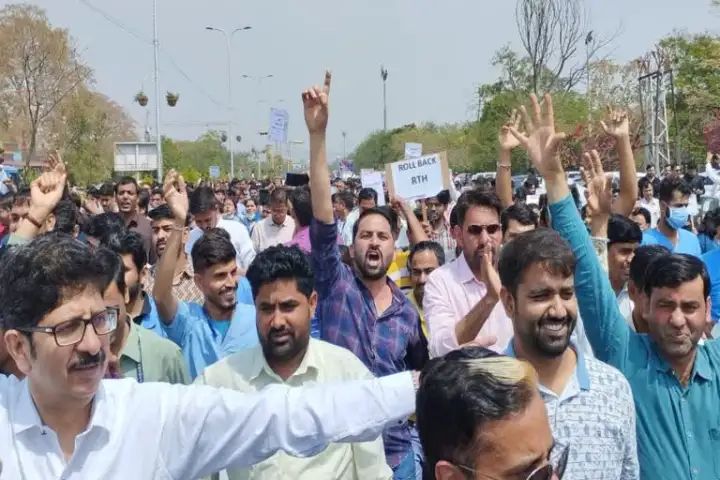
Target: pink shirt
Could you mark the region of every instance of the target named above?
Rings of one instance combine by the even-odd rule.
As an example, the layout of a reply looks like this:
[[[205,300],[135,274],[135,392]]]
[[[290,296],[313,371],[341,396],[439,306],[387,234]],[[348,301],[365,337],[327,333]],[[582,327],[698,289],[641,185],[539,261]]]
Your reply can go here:
[[[285,246],[289,246],[296,245],[302,250],[306,253],[311,253],[312,248],[311,247],[309,231],[309,227],[302,227],[296,231],[291,241],[285,243]]]
[[[425,317],[429,332],[429,353],[431,358],[441,356],[460,347],[455,332],[455,327],[487,293],[486,285],[476,279],[462,254],[457,259],[435,270],[429,277],[425,286],[423,304]],[[512,322],[506,314],[502,303],[498,301],[475,340],[480,342],[483,337],[493,336],[497,338],[497,342],[487,347],[498,353],[504,353],[513,335]]]

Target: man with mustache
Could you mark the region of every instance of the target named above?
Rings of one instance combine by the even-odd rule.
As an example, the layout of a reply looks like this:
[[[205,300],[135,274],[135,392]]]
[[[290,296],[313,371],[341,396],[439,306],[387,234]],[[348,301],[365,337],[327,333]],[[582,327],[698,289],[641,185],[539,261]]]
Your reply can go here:
[[[173,214],[174,223],[162,257],[158,264],[152,293],[157,305],[160,318],[167,336],[181,348],[188,364],[191,378],[196,378],[207,366],[232,353],[258,344],[257,333],[254,326],[255,311],[254,306],[238,302],[238,285],[240,274],[236,258],[236,251],[226,230],[218,228],[208,229],[195,243],[191,252],[195,283],[204,296],[203,304],[180,301],[173,292],[172,285],[176,264],[182,248],[182,239],[188,213],[189,203],[184,181],[178,173],[172,170],[165,177],[164,189],[166,201]]]
[[[498,269],[502,284],[501,301],[513,324],[514,336],[505,353],[533,364],[539,376],[539,389],[547,408],[555,440],[571,447],[565,479],[586,478],[625,480],[639,478],[636,445],[634,404],[629,385],[621,373],[599,361],[584,355],[570,339],[577,322],[577,300],[574,293],[574,280],[575,258],[568,244],[554,230],[538,229],[520,235],[504,246],[500,255]]]
[[[324,450],[329,443],[370,441],[376,439],[385,425],[405,418],[414,408],[415,381],[409,372],[378,379],[293,388],[277,384],[253,394],[202,386],[169,385],[162,383],[137,383],[134,379],[103,380],[108,360],[110,337],[118,321],[116,309],[108,309],[102,295],[102,273],[90,247],[63,234],[49,234],[9,251],[0,263],[0,277],[14,279],[13,283],[0,281],[0,313],[6,347],[26,379],[0,376],[0,450],[3,479],[86,478],[119,479],[200,478],[220,470],[248,467],[282,450],[296,456],[310,456]],[[37,205],[31,211],[34,220],[43,221],[50,210]]]
[[[229,388],[249,393],[258,391],[271,385],[283,384],[298,386],[310,383],[334,382],[370,378],[374,377],[358,358],[347,350],[323,341],[310,338],[310,322],[317,304],[317,294],[314,290],[314,276],[308,257],[297,247],[273,246],[258,254],[247,273],[251,284],[257,312],[256,325],[261,345],[232,355],[207,368],[194,383]],[[385,461],[382,440],[378,439],[372,442],[349,444],[332,444],[325,451],[311,458],[301,459],[282,454],[278,454],[251,468],[226,472],[230,480],[254,479],[265,480],[281,478],[343,480],[388,480],[393,476]]]
[[[636,407],[638,454],[641,479],[701,479],[718,477],[717,455],[720,439],[717,413],[720,409],[720,384],[718,380],[720,361],[720,344],[713,339],[698,345],[708,325],[710,310],[710,280],[701,260],[690,254],[673,254],[659,257],[650,264],[645,274],[647,334],[634,333],[619,311],[615,294],[597,258],[593,244],[572,200],[558,152],[564,134],[555,132],[552,97],[545,95],[546,113],[541,116],[542,109],[533,95],[532,100],[535,116],[529,136],[514,131],[525,147],[533,164],[545,179],[553,228],[570,244],[576,257],[575,284],[579,306],[592,347],[598,359],[615,367],[623,373],[631,385]],[[596,174],[590,188],[591,194],[603,207],[594,214],[599,224],[607,226],[612,196],[611,181],[606,179],[599,158],[594,166]],[[670,200],[672,204],[682,199],[673,193]],[[661,199],[669,191],[661,187]]]
[[[327,71],[324,85],[311,88],[303,92],[304,115],[310,138],[310,161],[313,220],[310,227],[312,251],[311,257],[315,278],[315,287],[318,293],[318,318],[322,339],[346,348],[355,354],[376,377],[421,367],[426,359],[427,351],[421,340],[417,312],[394,282],[388,278],[387,272],[395,252],[392,222],[387,211],[379,208],[371,208],[362,212],[353,227],[353,243],[349,250],[355,267],[350,267],[342,263],[337,241],[337,227],[331,198],[330,179],[326,148],[326,134],[329,112],[328,104],[331,76]],[[408,422],[402,422],[384,431],[385,454],[396,480],[416,479],[414,459],[411,443],[411,429]]]
[[[147,217],[140,213],[138,207],[139,187],[135,179],[131,177],[122,177],[115,187],[115,197],[119,212],[125,222],[127,228],[138,233],[142,237],[144,246],[151,264],[155,263],[156,256],[152,246],[152,232],[150,222]]]
[[[456,242],[452,235],[446,212],[448,204],[441,202],[441,197],[449,201],[449,192],[445,190],[436,196],[425,199],[425,204],[427,216],[427,220],[429,224],[428,235],[429,239],[438,243],[442,248],[448,261],[455,260],[455,254]]]

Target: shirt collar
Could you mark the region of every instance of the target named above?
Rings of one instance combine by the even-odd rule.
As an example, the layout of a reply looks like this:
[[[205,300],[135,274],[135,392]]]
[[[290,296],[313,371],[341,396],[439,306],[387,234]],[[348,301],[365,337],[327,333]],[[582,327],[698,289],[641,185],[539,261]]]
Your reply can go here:
[[[256,353],[253,357],[253,364],[251,370],[250,380],[253,381],[259,378],[263,373],[271,378],[282,382],[283,381],[272,369],[268,364],[266,360],[261,347],[256,347]],[[319,371],[319,358],[314,345],[315,341],[311,338],[308,343],[308,347],[301,363],[293,374],[289,378],[306,374],[311,370]]]
[[[148,317],[152,310],[150,297],[143,291],[140,295],[143,295],[143,306],[140,314],[136,316],[133,320],[134,323],[139,324],[143,321],[142,320]]]
[[[122,356],[128,358],[137,364],[141,363],[139,347],[140,338],[138,330],[142,326],[134,324],[130,326],[130,331],[125,347],[122,352]]]
[[[476,280],[474,273],[471,271],[463,252],[455,261],[455,266],[457,274],[459,278],[462,283],[468,283]]]
[[[577,360],[576,365],[575,374],[579,385],[582,390],[589,391],[590,389],[590,378],[585,359],[581,351],[577,347],[575,343],[571,341],[570,346],[575,352]],[[514,348],[514,337],[511,338],[507,348],[504,353],[504,355],[515,358],[517,358]]]
[[[691,381],[697,376],[705,380],[709,381],[713,379],[713,371],[708,361],[706,352],[703,345],[697,345],[695,360],[693,367],[693,371],[691,375]],[[658,347],[655,344],[652,352],[651,358],[656,370],[662,372],[675,376],[671,366],[659,353]]]
[[[18,399],[14,421],[16,433],[21,433],[36,428],[43,430],[44,424],[40,417],[29,390],[29,381],[24,379]],[[103,383],[101,380],[92,402],[91,412],[89,424],[85,431],[90,431],[93,427],[98,427],[110,432],[113,416],[111,412],[112,408],[108,408],[107,404],[108,400]]]

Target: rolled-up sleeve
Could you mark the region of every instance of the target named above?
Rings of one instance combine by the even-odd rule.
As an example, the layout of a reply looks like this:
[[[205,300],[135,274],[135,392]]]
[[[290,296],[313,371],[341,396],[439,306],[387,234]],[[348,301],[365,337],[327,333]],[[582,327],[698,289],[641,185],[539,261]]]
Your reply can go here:
[[[441,272],[437,270],[429,276],[425,286],[423,304],[425,317],[429,332],[428,344],[429,354],[431,358],[439,357],[460,347],[458,343],[455,331],[455,327],[460,319],[450,302],[451,294]]]

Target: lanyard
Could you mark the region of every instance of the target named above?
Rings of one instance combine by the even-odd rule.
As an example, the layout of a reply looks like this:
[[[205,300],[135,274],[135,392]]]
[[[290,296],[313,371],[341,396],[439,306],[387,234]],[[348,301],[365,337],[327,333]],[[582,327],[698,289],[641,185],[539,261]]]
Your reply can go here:
[[[136,368],[136,378],[138,383],[144,383],[144,377],[143,358],[142,347],[141,342],[139,334],[137,339],[138,343],[139,361]]]

